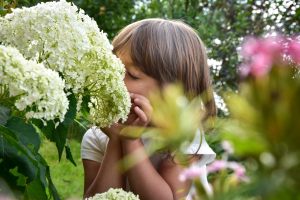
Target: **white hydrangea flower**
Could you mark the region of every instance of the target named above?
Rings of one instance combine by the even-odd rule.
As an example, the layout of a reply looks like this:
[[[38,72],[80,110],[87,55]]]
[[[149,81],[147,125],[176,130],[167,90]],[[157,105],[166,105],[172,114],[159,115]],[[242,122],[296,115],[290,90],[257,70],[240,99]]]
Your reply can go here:
[[[134,195],[132,192],[127,192],[122,189],[118,188],[117,189],[111,188],[106,192],[102,193],[99,193],[93,196],[94,197],[87,198],[84,200],[139,200],[139,196]]]
[[[36,62],[27,60],[23,57],[17,49],[0,45],[0,85],[8,88],[10,97],[17,97],[14,104],[17,109],[21,111],[25,111],[25,117],[28,119],[33,118],[40,119],[44,121],[54,120],[58,118],[62,123],[63,120],[68,108],[68,100],[64,90],[65,85],[64,81],[60,78],[58,73],[50,69],[45,68],[42,64],[37,64]]]
[[[74,5],[63,0],[56,2],[41,3],[36,6],[28,8],[16,9],[11,13],[0,19],[0,42],[6,45],[10,45],[15,47],[28,59],[34,59],[38,62],[42,62],[47,67],[57,71],[62,75],[65,80],[67,91],[72,91],[76,96],[78,101],[77,110],[79,111],[83,96],[87,95],[91,97],[90,108],[91,116],[94,122],[103,127],[118,121],[120,119],[126,120],[128,114],[130,109],[130,98],[123,81],[125,73],[124,67],[120,60],[112,53],[112,46],[107,38],[106,34],[100,31],[95,21],[85,14]]]

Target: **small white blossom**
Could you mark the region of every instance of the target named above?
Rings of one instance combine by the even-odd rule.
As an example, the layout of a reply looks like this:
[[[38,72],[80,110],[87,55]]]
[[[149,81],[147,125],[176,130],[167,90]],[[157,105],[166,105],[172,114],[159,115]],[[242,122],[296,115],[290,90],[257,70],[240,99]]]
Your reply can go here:
[[[87,198],[84,200],[139,200],[139,196],[137,195],[135,195],[131,192],[127,192],[122,189],[118,188],[114,189],[115,188],[111,188],[106,192],[97,194],[92,197]]]
[[[208,64],[212,71],[216,76],[219,76],[220,72],[222,68],[222,61],[220,61],[213,59],[208,59]]]
[[[220,39],[216,38],[212,41],[217,45],[220,45],[222,43]]]
[[[62,122],[67,111],[68,107],[68,100],[64,90],[65,84],[63,80],[59,77],[58,73],[50,69],[45,68],[42,64],[38,64],[33,61],[29,61],[24,58],[17,49],[0,45],[0,85],[8,87],[10,97],[16,97],[14,104],[17,109],[21,111],[26,111],[25,116],[27,119],[34,118],[48,121],[49,120],[53,120],[57,118]]]
[[[234,152],[234,150],[230,142],[226,140],[222,141],[221,145],[222,147],[225,152],[225,153],[229,154],[233,154]]]
[[[213,95],[214,93],[214,97],[216,104],[217,108],[221,110],[225,116],[229,115],[229,112],[227,106],[222,97],[218,95],[218,94],[214,92]]]

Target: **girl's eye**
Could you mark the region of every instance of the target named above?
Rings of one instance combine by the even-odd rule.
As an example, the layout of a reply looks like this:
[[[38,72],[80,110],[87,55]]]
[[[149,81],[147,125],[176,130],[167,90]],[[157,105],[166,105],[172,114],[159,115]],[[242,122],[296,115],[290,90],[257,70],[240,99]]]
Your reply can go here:
[[[126,74],[132,79],[135,80],[139,79],[139,78],[133,75],[129,72],[127,70]]]

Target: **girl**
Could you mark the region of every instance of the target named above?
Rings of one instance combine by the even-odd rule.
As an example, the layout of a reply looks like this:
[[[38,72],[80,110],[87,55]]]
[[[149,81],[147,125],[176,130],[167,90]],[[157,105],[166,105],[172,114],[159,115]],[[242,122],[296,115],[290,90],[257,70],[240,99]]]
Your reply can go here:
[[[122,61],[126,67],[125,84],[131,96],[133,106],[125,125],[146,126],[150,124],[152,108],[147,97],[151,91],[158,90],[167,84],[180,81],[183,85],[186,94],[190,96],[204,95],[209,101],[205,104],[206,112],[206,117],[213,117],[216,113],[212,92],[206,54],[204,46],[197,34],[192,28],[182,22],[160,19],[145,19],[129,25],[122,30],[113,40],[114,52]],[[161,153],[148,157],[145,151],[139,151],[138,158],[139,162],[123,174],[118,169],[117,163],[123,157],[143,147],[148,144],[142,138],[134,139],[122,138],[119,134],[123,126],[122,124],[116,124],[108,128],[101,130],[95,127],[88,130],[82,140],[81,153],[84,169],[84,196],[88,197],[106,191],[110,188],[121,188],[128,189],[137,194],[143,200],[166,200],[181,199],[189,194],[191,183],[178,181],[178,177],[183,167],[172,159],[167,153]],[[194,155],[191,163],[204,167],[215,158],[215,154],[203,139],[200,149],[200,131],[198,131],[192,143],[185,153]],[[206,176],[201,178],[207,183]]]

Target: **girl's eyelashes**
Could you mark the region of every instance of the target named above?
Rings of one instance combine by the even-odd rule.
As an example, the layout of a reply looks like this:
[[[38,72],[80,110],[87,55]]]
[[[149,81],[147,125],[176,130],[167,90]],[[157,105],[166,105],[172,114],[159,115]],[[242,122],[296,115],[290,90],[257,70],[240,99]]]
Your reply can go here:
[[[126,71],[126,73],[131,79],[136,80],[140,78],[134,75],[128,71]]]

